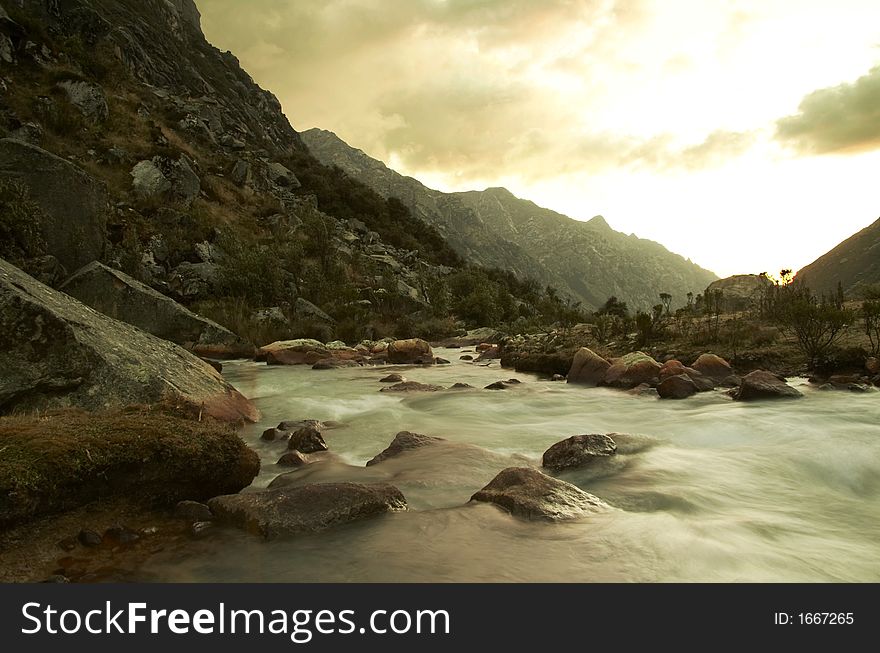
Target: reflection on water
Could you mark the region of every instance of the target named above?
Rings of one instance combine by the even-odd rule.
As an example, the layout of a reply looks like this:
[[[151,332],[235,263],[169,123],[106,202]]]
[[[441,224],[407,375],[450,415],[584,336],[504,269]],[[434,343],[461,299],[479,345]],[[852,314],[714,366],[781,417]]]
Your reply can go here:
[[[464,381],[478,388],[511,376],[511,371],[457,362],[459,351],[440,352],[455,364],[432,368],[368,368],[316,371],[300,367],[273,367],[247,362],[226,364],[223,374],[261,407],[266,420],[245,430],[244,437],[261,456],[264,465],[254,487],[264,487],[285,470],[274,465],[285,444],[261,442],[260,432],[284,419],[310,418],[343,422],[345,426],[324,433],[333,455],[327,461],[295,473],[293,482],[389,480],[408,497],[410,509],[312,536],[267,543],[236,531],[225,531],[151,564],[150,578],[173,581],[879,581],[880,570],[880,393],[857,395],[801,388],[808,397],[794,402],[735,403],[720,393],[706,393],[682,402],[633,397],[613,390],[577,388],[518,373],[523,385],[504,391],[460,390],[408,395],[379,393],[379,379],[393,369],[416,381],[446,385]],[[544,449],[566,436],[594,432],[618,432],[619,455],[594,467],[559,474],[621,510],[569,524],[528,523],[512,518],[491,505],[466,505],[468,498],[507,465],[538,465]],[[387,446],[400,429],[448,438],[448,445],[418,450],[366,469],[363,464]]]

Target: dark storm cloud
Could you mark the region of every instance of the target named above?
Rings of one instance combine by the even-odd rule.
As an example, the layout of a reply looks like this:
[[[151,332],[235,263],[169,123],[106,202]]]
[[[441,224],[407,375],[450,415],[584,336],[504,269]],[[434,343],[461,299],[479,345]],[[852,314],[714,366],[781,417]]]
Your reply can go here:
[[[880,148],[880,66],[876,66],[854,82],[817,90],[804,97],[800,104],[798,113],[781,119],[777,123],[777,139],[792,145],[802,152],[819,154]]]

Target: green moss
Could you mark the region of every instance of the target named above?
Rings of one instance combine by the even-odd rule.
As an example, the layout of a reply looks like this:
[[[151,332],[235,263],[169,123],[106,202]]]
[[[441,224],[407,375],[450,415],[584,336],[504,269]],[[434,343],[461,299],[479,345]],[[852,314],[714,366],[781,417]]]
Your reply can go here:
[[[216,495],[238,491],[249,484],[260,468],[258,458],[228,425],[210,420],[199,422],[177,416],[158,408],[134,407],[122,411],[94,414],[73,410],[56,411],[37,415],[0,418],[0,524],[8,524],[38,515],[72,509],[100,498],[121,496],[152,505],[167,505],[183,499],[203,500]]]

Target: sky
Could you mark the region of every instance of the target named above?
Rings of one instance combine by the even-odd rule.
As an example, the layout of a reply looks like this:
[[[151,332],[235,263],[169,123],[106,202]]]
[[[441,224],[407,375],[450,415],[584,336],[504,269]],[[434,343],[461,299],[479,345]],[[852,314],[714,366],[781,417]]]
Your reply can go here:
[[[314,127],[331,130],[351,145],[436,189],[455,192],[503,185],[519,196],[583,221],[602,214],[613,228],[657,241],[722,276],[801,268],[880,216],[880,2],[873,0],[284,0],[197,0],[207,38],[219,48],[232,51],[257,82],[277,95],[291,123],[299,132]]]

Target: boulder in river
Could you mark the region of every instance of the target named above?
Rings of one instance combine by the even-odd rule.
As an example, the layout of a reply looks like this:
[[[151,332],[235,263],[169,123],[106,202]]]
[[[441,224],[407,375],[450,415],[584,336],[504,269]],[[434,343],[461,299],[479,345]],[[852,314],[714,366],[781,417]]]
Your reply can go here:
[[[690,397],[698,392],[697,386],[688,374],[679,374],[665,378],[658,386],[657,391],[661,399],[684,399]]]
[[[318,428],[312,425],[307,425],[291,433],[288,443],[288,450],[295,450],[305,454],[326,451],[328,448]]]
[[[434,355],[429,343],[422,339],[414,338],[403,340],[395,340],[388,345],[387,352],[387,359],[389,363],[396,364],[424,364],[428,365],[434,363]]]
[[[785,381],[768,371],[756,370],[743,377],[740,386],[731,392],[731,396],[736,400],[743,401],[761,399],[786,398],[798,398],[803,396],[801,392],[789,385]]]
[[[5,261],[0,260],[0,371],[0,411],[42,409],[73,406],[93,410],[137,404],[169,403],[186,406],[219,419],[256,421],[260,415],[256,407],[229,384],[211,366],[180,347],[96,311],[67,295],[43,285]]]
[[[570,369],[567,376],[568,383],[590,386],[596,386],[604,381],[606,373],[610,366],[609,362],[588,348],[582,347],[575,355]]]
[[[406,498],[395,486],[385,483],[367,484],[345,483],[321,483],[301,486],[288,486],[257,492],[222,496],[211,499],[208,504],[219,521],[233,525],[269,539],[323,531],[329,528],[385,513],[407,510]]]
[[[378,454],[366,463],[366,466],[374,465],[390,458],[395,457],[407,451],[447,441],[442,438],[413,433],[408,431],[403,431],[398,433],[386,449]]]
[[[194,350],[200,345],[213,345],[222,346],[242,357],[252,356],[255,347],[219,324],[194,313],[172,299],[120,271],[95,261],[76,271],[59,289],[104,314],[132,325],[159,337]]]
[[[204,522],[213,520],[213,516],[207,505],[202,503],[190,500],[185,500],[180,502],[175,506],[174,515],[175,517],[193,522]]]
[[[443,390],[443,386],[431,384],[425,384],[413,381],[406,381],[382,388],[379,392],[431,392]]]
[[[285,341],[277,341],[260,348],[257,352],[256,359],[265,361],[270,365],[313,365],[320,360],[332,357],[330,350],[322,343],[316,340],[308,339],[296,339]]]
[[[556,471],[583,466],[613,455],[617,452],[617,446],[613,439],[607,435],[601,434],[586,434],[572,436],[553,445],[543,453],[542,466]]]
[[[660,364],[649,355],[639,351],[630,353],[620,358],[613,360],[605,375],[604,384],[610,386],[628,389],[644,383],[655,386],[659,381],[658,377],[661,368]]]
[[[276,464],[283,467],[300,467],[309,464],[308,457],[299,451],[295,450],[293,451],[289,451],[280,457]]]
[[[405,377],[398,373],[392,373],[380,379],[380,383],[401,383],[406,381]]]
[[[609,509],[608,504],[574,485],[546,475],[536,469],[511,467],[502,471],[487,485],[472,496],[471,501],[494,503],[516,516],[532,520],[562,521],[581,518]]]

